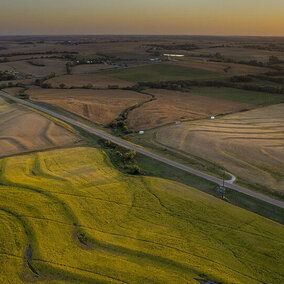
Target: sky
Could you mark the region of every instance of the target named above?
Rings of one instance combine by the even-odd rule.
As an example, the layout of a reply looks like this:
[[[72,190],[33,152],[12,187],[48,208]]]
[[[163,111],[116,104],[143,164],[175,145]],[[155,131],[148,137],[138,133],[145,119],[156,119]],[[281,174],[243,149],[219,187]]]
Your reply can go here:
[[[193,35],[245,35],[268,36],[284,36],[284,0],[0,0],[0,35],[22,35],[91,34],[170,34]]]

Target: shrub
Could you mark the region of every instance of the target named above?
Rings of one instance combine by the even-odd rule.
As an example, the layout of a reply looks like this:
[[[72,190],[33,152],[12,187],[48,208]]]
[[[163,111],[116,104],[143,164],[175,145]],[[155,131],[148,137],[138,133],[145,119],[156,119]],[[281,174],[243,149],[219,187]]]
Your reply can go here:
[[[16,76],[12,74],[7,71],[0,71],[0,81],[2,81],[15,80],[16,78]]]
[[[249,76],[233,76],[235,77],[231,77],[230,80],[232,82],[252,82],[253,80],[253,78]]]
[[[143,173],[141,169],[138,165],[127,165],[125,168],[129,174],[136,175],[141,175]]]
[[[92,89],[93,87],[93,86],[90,82],[89,84],[82,87],[85,89]]]
[[[52,87],[50,83],[42,83],[41,86],[43,88],[51,88]]]

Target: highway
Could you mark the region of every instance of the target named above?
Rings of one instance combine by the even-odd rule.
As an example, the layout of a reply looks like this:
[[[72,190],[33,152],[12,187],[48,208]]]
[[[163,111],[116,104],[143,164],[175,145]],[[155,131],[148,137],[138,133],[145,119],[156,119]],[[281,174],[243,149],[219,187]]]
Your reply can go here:
[[[222,186],[223,180],[191,168],[179,163],[173,161],[159,155],[153,153],[137,145],[131,143],[127,141],[113,136],[109,134],[97,129],[93,127],[88,126],[73,119],[57,113],[32,103],[31,102],[16,98],[0,90],[0,96],[1,96],[18,103],[35,109],[78,127],[88,132],[97,136],[108,140],[120,146],[133,150],[146,156],[154,159],[169,165],[205,179],[215,183]],[[226,187],[236,191],[255,198],[276,206],[284,209],[284,202],[271,198],[265,195],[248,189],[235,184],[225,182]]]

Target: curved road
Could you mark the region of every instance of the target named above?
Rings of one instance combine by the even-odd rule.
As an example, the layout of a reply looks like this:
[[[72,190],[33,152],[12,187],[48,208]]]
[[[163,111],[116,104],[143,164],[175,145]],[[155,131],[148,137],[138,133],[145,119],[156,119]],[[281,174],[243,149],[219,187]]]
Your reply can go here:
[[[18,103],[35,109],[48,114],[61,120],[76,126],[88,132],[97,136],[108,140],[118,145],[135,151],[149,157],[169,165],[200,177],[215,183],[219,185],[223,185],[223,180],[207,174],[196,170],[153,153],[141,147],[116,137],[97,129],[93,127],[88,126],[75,120],[59,114],[55,112],[42,107],[27,101],[20,99],[14,97],[4,92],[0,91],[0,96],[2,96]],[[239,192],[263,201],[281,208],[284,208],[284,202],[274,199],[262,194],[253,191],[237,185],[225,182],[226,187]]]

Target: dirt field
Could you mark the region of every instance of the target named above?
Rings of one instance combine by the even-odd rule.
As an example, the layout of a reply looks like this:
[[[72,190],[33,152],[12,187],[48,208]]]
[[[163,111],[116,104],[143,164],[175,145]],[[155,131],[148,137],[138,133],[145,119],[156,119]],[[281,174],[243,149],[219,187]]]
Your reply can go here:
[[[97,74],[80,74],[76,75],[65,75],[47,80],[46,83],[50,83],[53,87],[59,87],[62,83],[66,85],[68,87],[81,87],[86,86],[91,83],[94,88],[108,88],[112,86],[117,86],[115,87],[123,88],[130,87],[134,85],[134,83],[122,80],[116,78],[112,78],[105,76],[104,76]]]
[[[202,69],[210,71],[218,72],[230,75],[241,75],[254,74],[258,74],[267,72],[271,71],[271,69],[241,64],[225,63],[219,62],[212,62],[195,59],[189,59],[191,60],[186,60],[175,62],[168,63],[171,64],[181,66],[196,68]]]
[[[66,61],[57,59],[30,59],[32,60],[24,61],[16,61],[12,62],[0,63],[0,71],[14,71],[20,73],[20,75],[24,76],[39,77],[43,77],[48,75],[53,72],[54,72],[58,75],[65,74],[66,72],[66,66],[65,68]],[[38,66],[32,65],[29,61],[34,63],[35,64],[41,64],[46,66]]]
[[[215,116],[219,114],[229,113],[251,108],[252,106],[248,104],[200,96],[192,94],[175,91],[151,89],[146,92],[154,95],[157,99],[145,104],[142,106],[130,112],[128,118],[128,127],[133,130],[145,130],[177,121],[187,120],[191,120],[209,117],[213,114]]]
[[[106,125],[118,117],[121,112],[129,107],[141,102],[148,100],[150,96],[137,93],[137,92],[121,90],[80,90],[76,89],[68,90],[58,90],[38,89],[34,88],[26,92],[30,95],[30,100],[43,102],[57,106],[90,120],[96,123]]]
[[[96,64],[79,64],[81,65],[77,65],[73,67],[72,68],[72,74],[85,74],[94,73],[103,70],[112,69],[116,67],[114,65]]]
[[[284,104],[280,104],[241,113],[230,115],[214,120],[208,120],[192,122],[187,122],[180,125],[161,128],[157,133],[157,141],[161,143],[189,153],[219,164],[238,177],[252,185],[256,185],[263,189],[278,195],[284,197],[284,136]]]
[[[76,136],[67,130],[44,117],[36,113],[15,104],[9,104],[0,98],[0,156],[12,155],[35,150],[40,150],[52,148],[60,146],[71,145],[79,140]]]

